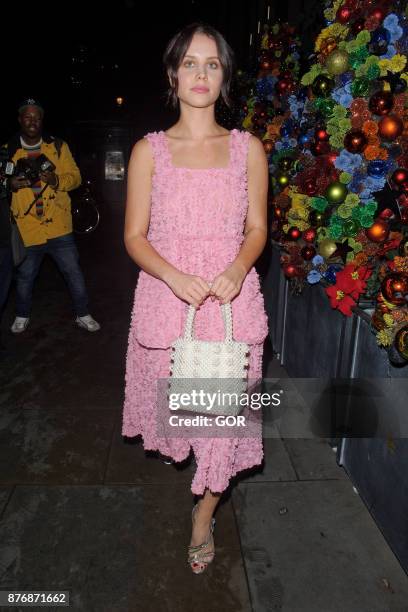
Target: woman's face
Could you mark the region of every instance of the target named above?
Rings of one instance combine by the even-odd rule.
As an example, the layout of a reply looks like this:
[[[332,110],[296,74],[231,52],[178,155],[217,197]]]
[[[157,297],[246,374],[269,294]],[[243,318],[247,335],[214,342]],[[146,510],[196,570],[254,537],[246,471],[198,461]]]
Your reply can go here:
[[[220,61],[216,44],[214,40],[206,35],[201,33],[195,33],[185,55],[177,71],[178,81],[178,89],[177,94],[180,100],[192,106],[201,108],[213,105],[219,96],[223,79],[223,70]]]

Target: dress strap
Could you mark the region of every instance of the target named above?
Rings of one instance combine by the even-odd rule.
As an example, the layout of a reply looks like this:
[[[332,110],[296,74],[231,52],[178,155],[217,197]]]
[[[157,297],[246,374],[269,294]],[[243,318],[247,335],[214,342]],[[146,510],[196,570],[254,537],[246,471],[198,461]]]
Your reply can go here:
[[[249,140],[251,136],[251,133],[247,131],[242,131],[235,129],[230,133],[233,140],[231,149],[232,153],[231,166],[235,171],[240,172],[245,172],[247,168],[247,161],[249,144]]]
[[[149,142],[152,148],[154,163],[155,170],[161,169],[169,164],[169,153],[168,149],[166,145],[165,135],[162,131],[160,132],[150,132],[145,135],[145,137]]]

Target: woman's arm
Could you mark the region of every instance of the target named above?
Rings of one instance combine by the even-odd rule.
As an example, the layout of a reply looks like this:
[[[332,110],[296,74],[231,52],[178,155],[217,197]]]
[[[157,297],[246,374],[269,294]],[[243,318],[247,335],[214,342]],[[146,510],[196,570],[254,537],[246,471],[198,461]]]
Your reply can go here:
[[[248,209],[244,231],[245,238],[241,246],[239,253],[234,261],[234,264],[241,265],[246,275],[264,250],[267,238],[267,207],[268,177],[269,171],[267,158],[262,144],[260,140],[252,135],[249,141],[248,162],[248,198],[249,202]]]
[[[160,256],[147,239],[150,217],[151,195],[152,176],[154,168],[154,164],[150,144],[144,137],[134,145],[129,162],[128,171],[126,208],[124,234],[124,241],[127,252],[140,268],[156,278],[165,281],[170,274],[177,272],[176,268]]]
[[[267,238],[267,207],[268,175],[269,171],[267,158],[261,141],[256,136],[251,136],[249,142],[247,175],[248,179],[248,208],[244,232],[245,237],[237,256],[230,266],[214,280],[210,293],[217,297],[224,303],[230,301],[240,292],[243,281],[251,268],[263,251]]]

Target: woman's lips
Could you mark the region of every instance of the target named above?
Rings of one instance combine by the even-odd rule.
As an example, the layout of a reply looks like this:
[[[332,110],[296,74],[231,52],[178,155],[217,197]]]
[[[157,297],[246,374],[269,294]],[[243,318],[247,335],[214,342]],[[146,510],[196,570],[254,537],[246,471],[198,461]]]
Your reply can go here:
[[[210,90],[208,88],[196,87],[191,90],[194,91],[198,93],[206,93]]]

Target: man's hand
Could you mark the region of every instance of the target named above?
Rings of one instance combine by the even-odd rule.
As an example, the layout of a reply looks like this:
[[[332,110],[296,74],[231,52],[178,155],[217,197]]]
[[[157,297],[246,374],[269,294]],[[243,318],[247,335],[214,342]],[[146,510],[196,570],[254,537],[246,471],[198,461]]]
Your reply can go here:
[[[30,187],[31,185],[30,181],[26,178],[21,176],[13,176],[10,180],[10,184],[12,191],[16,192],[20,189]]]
[[[40,177],[42,181],[48,184],[52,187],[56,187],[58,183],[58,178],[55,172],[47,171],[45,171],[40,173]]]

